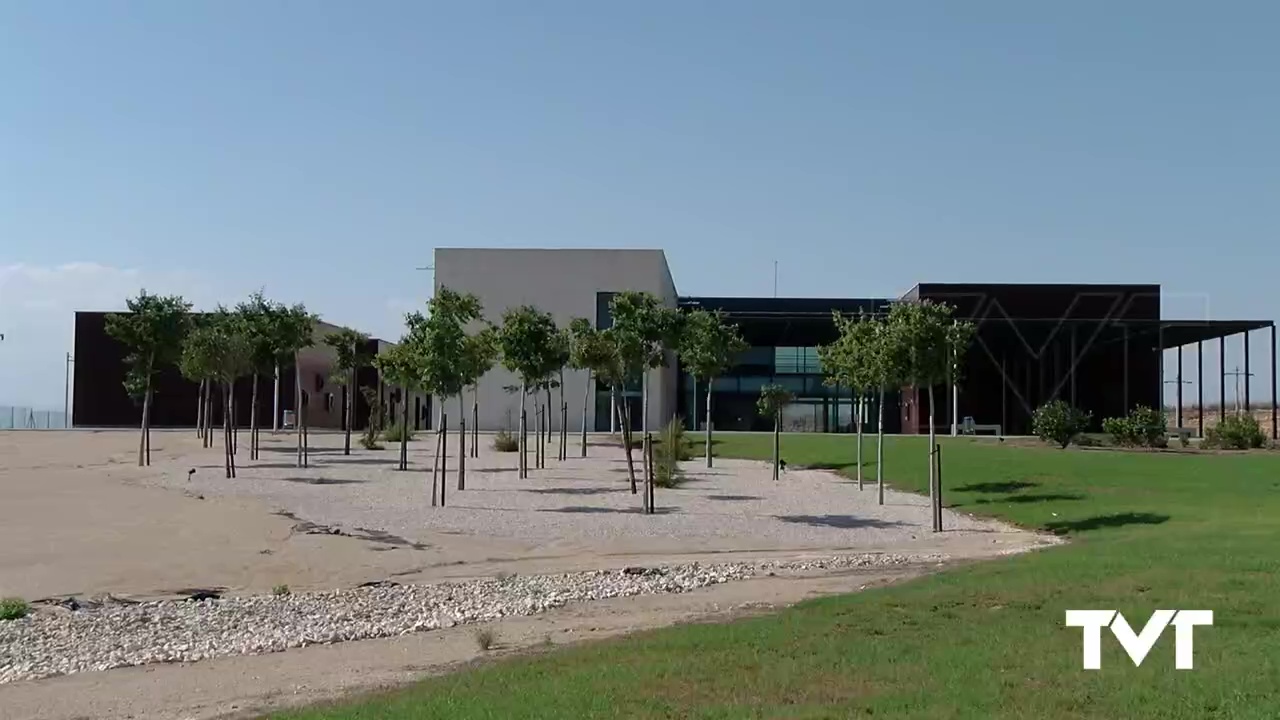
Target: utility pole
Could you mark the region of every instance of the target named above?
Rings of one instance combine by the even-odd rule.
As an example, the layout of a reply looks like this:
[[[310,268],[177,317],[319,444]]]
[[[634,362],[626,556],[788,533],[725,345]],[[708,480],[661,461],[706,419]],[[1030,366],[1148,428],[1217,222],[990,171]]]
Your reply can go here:
[[[64,397],[64,428],[69,428],[72,426],[71,421],[69,400],[70,394],[70,365],[74,362],[74,358],[70,352],[67,351],[65,361]]]
[[[1235,387],[1235,406],[1237,415],[1241,414],[1241,395],[1240,388],[1241,378],[1246,378],[1255,374],[1247,371],[1241,371],[1237,364],[1234,371],[1222,373],[1224,376],[1233,376]],[[1225,406],[1225,397],[1220,400]]]

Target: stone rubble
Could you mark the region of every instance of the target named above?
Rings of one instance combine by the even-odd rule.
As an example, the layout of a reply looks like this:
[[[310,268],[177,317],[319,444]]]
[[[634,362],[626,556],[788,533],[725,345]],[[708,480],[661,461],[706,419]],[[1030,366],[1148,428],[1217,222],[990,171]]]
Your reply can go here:
[[[189,662],[224,656],[261,654],[310,645],[393,636],[540,613],[570,603],[640,595],[685,592],[726,582],[786,572],[822,571],[942,562],[946,555],[862,554],[800,560],[681,565],[534,576],[518,576],[428,585],[367,584],[363,587],[322,592],[132,603],[52,607],[18,620],[0,622],[0,684],[64,674],[166,662]]]

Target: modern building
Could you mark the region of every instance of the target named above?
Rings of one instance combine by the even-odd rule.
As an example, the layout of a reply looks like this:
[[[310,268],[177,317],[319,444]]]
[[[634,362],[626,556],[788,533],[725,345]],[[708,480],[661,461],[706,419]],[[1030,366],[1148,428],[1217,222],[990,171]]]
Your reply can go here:
[[[957,317],[976,324],[976,340],[961,362],[960,382],[954,387],[934,387],[935,408],[929,406],[927,389],[907,387],[886,394],[883,417],[886,432],[926,433],[931,420],[941,433],[958,424],[1011,435],[1030,433],[1033,409],[1058,397],[1092,413],[1095,426],[1138,405],[1160,407],[1171,376],[1182,406],[1185,350],[1224,356],[1227,339],[1239,335],[1244,347],[1244,400],[1250,402],[1250,374],[1271,374],[1272,435],[1276,426],[1276,324],[1263,320],[1182,320],[1161,318],[1161,287],[1149,284],[917,284],[899,298],[760,298],[680,296],[661,250],[571,249],[441,249],[434,251],[435,284],[480,297],[486,321],[498,324],[507,309],[529,304],[552,314],[559,325],[581,316],[603,329],[610,325],[610,298],[620,291],[646,291],[671,308],[721,310],[751,345],[730,371],[713,382],[712,423],[722,430],[763,430],[770,426],[755,410],[760,387],[773,382],[790,388],[797,398],[783,416],[789,431],[850,432],[853,428],[853,390],[825,384],[816,348],[835,339],[832,312],[884,314],[893,303],[930,300],[954,305]],[[136,426],[141,412],[123,391],[125,349],[104,333],[104,312],[76,315],[75,426]],[[649,372],[648,424],[652,429],[679,415],[693,428],[705,423],[705,393],[672,357],[667,367]],[[313,427],[341,427],[346,393],[328,385],[333,357],[319,339],[334,327],[320,325],[315,346],[302,353],[303,384],[309,398],[308,416]],[[462,396],[467,409],[478,392],[480,430],[516,429],[520,402],[515,376],[498,366]],[[569,428],[611,431],[610,393],[580,371],[566,371]],[[195,421],[197,387],[169,367],[159,377],[153,418],[156,426],[191,426]],[[262,408],[278,402],[279,412],[293,409],[293,368],[282,368],[278,397],[269,379],[261,380]],[[360,385],[377,388],[399,418],[399,392],[380,383],[376,369],[362,370]],[[1270,343],[1271,365],[1257,373],[1248,366],[1250,338]],[[413,424],[421,429],[432,426],[431,398],[411,395]],[[247,425],[250,384],[237,385],[237,421]],[[635,424],[642,422],[639,384],[624,393]],[[363,397],[356,397],[357,429],[365,426],[369,408]],[[873,399],[864,409],[864,422],[874,431],[878,410]],[[1195,362],[1197,406],[1203,406],[1204,376]],[[1164,368],[1165,351],[1177,348],[1176,367]],[[1217,397],[1226,398],[1225,375],[1219,372]],[[455,409],[458,398],[447,398],[445,408]],[[380,351],[390,344],[372,340]]]
[[[792,431],[849,432],[853,427],[852,389],[826,386],[816,348],[836,338],[832,312],[884,314],[892,303],[928,300],[954,305],[957,317],[975,323],[978,334],[963,361],[958,386],[934,388],[937,408],[930,408],[926,388],[903,388],[887,395],[884,419],[886,432],[927,433],[930,419],[942,433],[967,424],[1006,434],[1029,434],[1033,409],[1059,397],[1092,413],[1095,424],[1140,405],[1161,407],[1168,372],[1183,381],[1183,348],[1225,354],[1226,338],[1240,334],[1247,351],[1250,336],[1269,329],[1272,408],[1275,414],[1275,323],[1262,320],[1181,320],[1160,318],[1161,286],[1148,284],[988,284],[920,283],[898,298],[758,298],[679,296],[661,250],[497,249],[446,248],[435,251],[435,285],[477,295],[484,305],[486,321],[498,323],[504,310],[528,303],[552,314],[560,325],[582,316],[601,328],[610,326],[609,299],[620,290],[648,291],[672,308],[720,310],[738,326],[750,346],[732,370],[713,383],[712,423],[723,430],[762,430],[770,426],[755,410],[760,387],[773,382],[790,388],[797,398],[784,415],[784,427]],[[673,415],[685,418],[690,427],[701,427],[705,417],[705,393],[675,362],[650,374],[649,426],[656,427]],[[587,428],[602,432],[611,429],[608,389],[587,384],[586,372],[570,372],[566,377],[570,428],[582,426],[584,397]],[[499,368],[479,383],[481,429],[516,427],[520,399],[509,391],[516,378]],[[639,423],[638,387],[627,390],[633,421]],[[1164,351],[1179,348],[1177,369],[1163,367]],[[877,411],[873,398],[863,418],[874,430]],[[1204,378],[1195,384],[1202,399]]]

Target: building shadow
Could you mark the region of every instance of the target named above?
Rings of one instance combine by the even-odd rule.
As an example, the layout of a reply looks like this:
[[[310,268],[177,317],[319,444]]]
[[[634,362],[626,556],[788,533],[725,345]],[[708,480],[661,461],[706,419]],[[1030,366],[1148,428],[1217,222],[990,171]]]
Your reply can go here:
[[[1074,521],[1055,521],[1044,524],[1046,529],[1056,534],[1066,534],[1091,531],[1106,528],[1114,528],[1132,525],[1152,525],[1161,524],[1169,520],[1170,516],[1161,514],[1138,512],[1130,512],[1117,514],[1096,516]]]
[[[867,518],[848,515],[790,515],[788,516],[773,516],[778,520],[789,523],[802,524],[818,527],[827,527],[843,529],[872,528],[888,528],[904,526],[904,523],[893,521],[885,521],[872,518]]]
[[[1009,493],[1016,492],[1023,489],[1040,486],[1038,483],[1023,481],[1008,481],[1006,482],[992,482],[971,484],[952,488],[953,491],[960,492],[1001,493]]]

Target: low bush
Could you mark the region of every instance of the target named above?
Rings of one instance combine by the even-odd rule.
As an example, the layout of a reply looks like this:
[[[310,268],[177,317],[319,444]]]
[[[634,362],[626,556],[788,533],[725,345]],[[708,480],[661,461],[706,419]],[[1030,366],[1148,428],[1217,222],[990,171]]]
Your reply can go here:
[[[1122,446],[1167,447],[1167,420],[1163,412],[1143,406],[1137,406],[1128,416],[1108,418],[1103,421],[1103,430],[1110,435],[1115,443]]]
[[[519,441],[512,433],[506,430],[500,430],[494,435],[492,446],[495,451],[502,452],[519,452]]]
[[[287,584],[280,584],[272,587],[272,596],[285,596],[291,594],[291,590]]]
[[[0,599],[0,621],[16,620],[24,617],[30,613],[30,606],[24,599],[14,597]]]
[[[1264,447],[1267,439],[1256,418],[1251,415],[1242,414],[1224,418],[1222,422],[1207,430],[1205,439],[1203,444],[1207,447],[1227,449],[1251,449]]]
[[[1033,432],[1046,442],[1051,442],[1065,448],[1078,438],[1088,427],[1092,415],[1075,407],[1062,400],[1055,400],[1035,410],[1033,416]]]
[[[482,651],[487,651],[493,647],[496,642],[496,633],[491,628],[479,628],[474,633],[474,638],[478,647]]]
[[[383,434],[383,440],[390,442],[401,442],[403,434],[405,441],[412,441],[414,436],[413,431],[408,429],[400,423],[396,423],[387,428]]]
[[[360,444],[367,450],[380,450],[384,447],[378,442],[378,430],[372,425],[365,430],[360,439]]]

